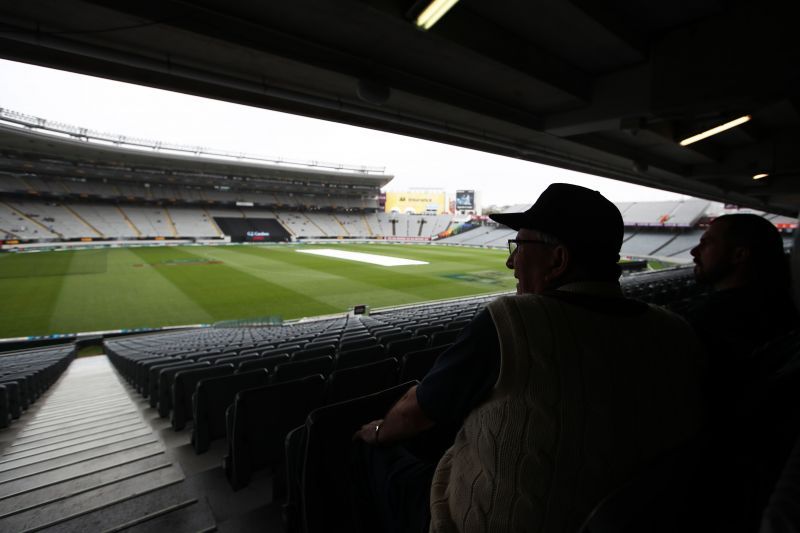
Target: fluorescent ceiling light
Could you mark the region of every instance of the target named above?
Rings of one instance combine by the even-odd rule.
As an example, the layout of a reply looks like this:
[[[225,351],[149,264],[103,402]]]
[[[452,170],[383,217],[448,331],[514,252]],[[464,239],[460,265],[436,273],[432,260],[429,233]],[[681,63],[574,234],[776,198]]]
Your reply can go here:
[[[745,115],[734,120],[693,136],[680,141],[680,146],[686,146],[722,132],[745,123],[752,119],[750,115]]]
[[[755,175],[751,178],[754,180],[758,180],[769,176],[769,174],[767,173],[760,173]]]
[[[446,13],[459,1],[457,0],[433,0],[423,12],[416,18],[416,25],[425,30],[429,29]]]

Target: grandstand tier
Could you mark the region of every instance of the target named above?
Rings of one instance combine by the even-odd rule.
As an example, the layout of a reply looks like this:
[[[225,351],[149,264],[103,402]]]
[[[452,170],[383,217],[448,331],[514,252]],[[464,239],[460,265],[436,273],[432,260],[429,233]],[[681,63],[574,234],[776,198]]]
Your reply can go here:
[[[493,224],[468,226],[466,230],[441,239],[439,235],[456,226],[451,215],[418,215],[374,212],[298,211],[252,207],[221,207],[215,203],[205,206],[154,205],[62,199],[55,201],[44,200],[39,196],[0,196],[0,240],[30,242],[101,241],[163,239],[216,240],[228,238],[234,242],[283,242],[300,239],[388,239],[434,241],[438,243],[503,248],[516,232]],[[626,229],[621,254],[632,257],[652,257],[679,263],[691,262],[690,250],[697,244],[704,228],[714,215],[727,212],[706,202],[637,202],[619,203]],[[789,240],[796,223],[784,217],[756,211],[777,226]],[[667,224],[659,213],[673,213]],[[259,224],[271,225],[269,229],[258,230]],[[509,211],[523,207],[512,206]]]

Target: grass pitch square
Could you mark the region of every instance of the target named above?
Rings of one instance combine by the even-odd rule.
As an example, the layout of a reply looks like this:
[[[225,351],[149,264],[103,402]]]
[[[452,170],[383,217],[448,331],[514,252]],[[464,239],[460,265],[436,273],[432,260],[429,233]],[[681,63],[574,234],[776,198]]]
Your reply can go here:
[[[0,257],[0,338],[146,327],[195,324],[278,315],[286,319],[344,312],[360,303],[375,308],[511,290],[516,286],[512,273],[505,268],[505,251],[422,245],[348,244],[325,247],[346,251],[427,262],[397,268],[296,252],[303,249],[315,249],[314,245],[118,248],[112,249],[10,254]]]

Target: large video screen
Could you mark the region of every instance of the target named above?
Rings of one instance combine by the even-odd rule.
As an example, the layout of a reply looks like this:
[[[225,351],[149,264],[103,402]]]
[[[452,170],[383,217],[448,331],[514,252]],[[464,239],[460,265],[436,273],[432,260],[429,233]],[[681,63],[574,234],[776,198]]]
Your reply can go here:
[[[274,219],[250,218],[246,219],[242,218],[213,217],[224,234],[230,236],[232,242],[285,242],[289,241],[290,237],[287,231],[282,227],[278,221]]]
[[[388,191],[386,194],[385,212],[389,213],[396,212],[403,214],[408,213],[422,214],[431,213],[440,214],[446,211],[445,191],[419,191],[397,192]]]
[[[475,210],[475,190],[456,190],[456,210]]]

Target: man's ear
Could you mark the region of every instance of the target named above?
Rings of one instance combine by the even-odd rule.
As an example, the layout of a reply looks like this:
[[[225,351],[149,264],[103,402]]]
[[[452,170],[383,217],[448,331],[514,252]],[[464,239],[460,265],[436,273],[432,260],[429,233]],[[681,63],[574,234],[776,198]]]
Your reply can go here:
[[[750,260],[751,254],[751,249],[747,247],[743,246],[736,246],[733,251],[732,260],[733,264],[742,264],[746,263]]]
[[[561,277],[568,269],[571,263],[571,255],[569,250],[563,245],[559,244],[554,247],[552,256],[550,272],[548,278],[552,280]]]

